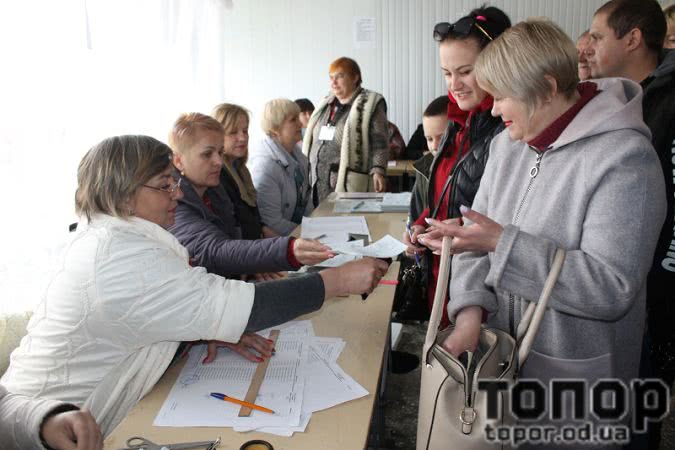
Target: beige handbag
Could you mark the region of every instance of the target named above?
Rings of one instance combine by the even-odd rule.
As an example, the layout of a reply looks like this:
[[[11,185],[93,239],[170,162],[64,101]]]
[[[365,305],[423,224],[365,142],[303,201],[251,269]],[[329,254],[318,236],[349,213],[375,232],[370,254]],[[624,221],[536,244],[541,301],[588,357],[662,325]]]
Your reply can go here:
[[[518,369],[526,359],[546,308],[550,294],[560,272],[566,253],[561,249],[557,250],[551,270],[547,278],[538,303],[530,303],[522,319],[517,331],[518,341],[514,340],[508,333],[495,328],[482,327],[477,350],[463,362],[449,354],[441,345],[453,327],[438,331],[449,280],[451,237],[443,239],[441,262],[433,306],[424,345],[417,433],[417,450],[464,450],[505,448],[501,444],[487,442],[484,431],[487,424],[497,426],[511,423],[507,396],[500,392],[501,415],[499,420],[488,421],[486,416],[487,404],[487,393],[477,389],[478,378],[511,381],[515,379]]]

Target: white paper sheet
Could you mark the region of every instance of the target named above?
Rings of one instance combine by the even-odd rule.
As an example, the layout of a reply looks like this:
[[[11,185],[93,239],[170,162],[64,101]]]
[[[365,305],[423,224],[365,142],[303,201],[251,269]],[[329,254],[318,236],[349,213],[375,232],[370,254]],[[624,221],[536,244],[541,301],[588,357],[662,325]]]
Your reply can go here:
[[[333,212],[336,213],[378,213],[382,212],[382,201],[370,199],[365,200],[343,199],[335,201]]]
[[[375,17],[369,16],[355,16],[353,19],[353,43],[354,49],[372,49],[376,47],[377,31],[377,22]]]
[[[336,193],[335,192],[337,200],[338,199],[380,199],[384,197],[384,193],[369,192],[340,192]]]
[[[339,356],[347,344],[342,338],[334,337],[313,337],[309,348],[314,349],[309,354],[309,362],[311,365],[314,361],[313,356],[316,352],[328,361],[336,363]]]
[[[336,243],[330,247],[333,251],[333,252],[339,255],[343,255],[362,256],[365,247],[364,246],[363,240],[357,240],[348,242]]]
[[[219,350],[218,359],[206,365],[200,363],[206,353],[206,345],[192,347],[186,364],[154,421],[155,426],[191,427],[196,426],[232,426],[235,431],[248,431],[255,430],[289,437],[295,432],[303,432],[306,428],[312,413],[367,395],[367,391],[344,372],[336,362],[347,343],[339,337],[315,337],[311,320],[289,322],[273,328],[281,331],[276,347],[276,353],[270,362],[265,378],[255,403],[275,410],[275,414],[268,414],[256,411],[248,418],[238,418],[240,406],[211,398],[209,392],[220,392],[240,399],[244,397],[255,370],[255,364],[226,349]],[[270,329],[258,333],[268,337]]]
[[[191,351],[187,362],[154,421],[155,426],[189,427],[202,426],[230,426],[239,425],[257,428],[264,426],[299,426],[306,371],[308,344],[304,335],[286,334],[282,331],[276,345],[276,354],[270,361],[266,374],[255,403],[273,410],[274,414],[255,411],[248,417],[237,417],[241,406],[225,401],[220,401],[209,396],[210,392],[218,392],[240,399],[244,398],[254,375],[256,364],[227,349],[220,349],[216,360],[208,364],[201,363],[206,353],[206,345],[195,346]]]
[[[314,346],[310,346],[310,363],[308,369],[308,379],[305,388],[305,397],[303,403],[302,410],[303,414],[308,411],[315,412],[323,410],[342,403],[368,395],[368,391],[342,370],[336,362],[332,362],[325,358]]]
[[[258,331],[257,334],[264,336],[268,336],[272,330],[280,330],[285,336],[292,335],[298,335],[307,337],[311,337],[315,336],[313,325],[311,320],[298,320],[296,321],[290,321],[283,324]]]
[[[332,233],[324,233],[318,236],[318,240],[322,243],[330,247],[332,245],[350,241],[349,240],[349,234],[346,232],[334,232]]]
[[[328,268],[333,267],[338,267],[348,262],[356,260],[362,258],[359,256],[342,254],[338,254],[334,257],[326,260],[315,265],[315,266]]]
[[[303,407],[299,425],[292,427],[262,427],[255,430],[282,436],[291,436],[295,432],[304,432],[313,412],[319,411],[336,405],[368,395],[367,391],[344,372],[337,364],[337,360],[346,343],[340,338],[332,338],[314,337],[311,342],[307,372],[308,377],[305,387]],[[234,427],[235,431],[251,431],[254,429],[243,427]]]
[[[412,193],[410,192],[403,192],[401,193],[385,193],[381,202],[380,207],[381,212],[405,212],[409,211]]]
[[[368,246],[357,245],[360,241],[354,241],[335,245],[331,247],[335,252],[343,254],[365,256],[380,258],[392,258],[405,251],[406,245],[389,235],[386,235],[376,242]]]
[[[331,216],[329,217],[319,217],[313,218],[307,217],[303,217],[301,227],[301,237],[306,238],[313,238],[322,235],[331,235],[348,233],[357,234],[366,234],[371,241],[372,239],[364,216]]]

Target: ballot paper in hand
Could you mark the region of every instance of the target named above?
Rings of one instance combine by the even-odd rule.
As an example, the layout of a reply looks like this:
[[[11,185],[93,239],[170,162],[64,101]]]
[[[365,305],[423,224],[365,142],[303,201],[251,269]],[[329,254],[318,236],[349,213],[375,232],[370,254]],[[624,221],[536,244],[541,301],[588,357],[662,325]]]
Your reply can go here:
[[[318,267],[330,268],[339,267],[349,262],[354,261],[361,258],[361,256],[355,255],[342,254],[338,254],[331,258],[330,258],[316,264],[314,265]]]
[[[356,241],[339,244],[332,246],[332,250],[341,254],[373,257],[380,258],[392,258],[405,251],[406,245],[389,235],[385,235],[384,237],[372,244],[367,246],[357,245],[363,241]]]

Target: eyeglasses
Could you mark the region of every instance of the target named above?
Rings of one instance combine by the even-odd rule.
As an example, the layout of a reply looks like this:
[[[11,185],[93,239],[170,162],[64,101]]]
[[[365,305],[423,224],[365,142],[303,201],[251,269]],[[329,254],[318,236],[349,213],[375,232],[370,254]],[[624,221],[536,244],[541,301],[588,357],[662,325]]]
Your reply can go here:
[[[156,187],[148,185],[143,184],[142,187],[144,187],[163,192],[170,194],[172,194],[177,191],[180,187],[182,178],[178,178],[177,181],[175,178],[173,183],[172,183],[167,187]]]
[[[451,32],[462,36],[469,36],[472,26],[474,26],[491,41],[494,40],[487,31],[477,23],[483,16],[478,17],[464,17],[453,24],[446,22],[439,23],[434,26],[433,37],[438,43],[444,41]]]

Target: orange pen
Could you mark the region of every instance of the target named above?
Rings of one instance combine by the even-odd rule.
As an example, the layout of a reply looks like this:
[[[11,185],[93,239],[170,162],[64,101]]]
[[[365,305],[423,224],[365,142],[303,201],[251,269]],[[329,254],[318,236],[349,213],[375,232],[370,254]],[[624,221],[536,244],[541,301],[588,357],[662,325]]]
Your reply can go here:
[[[275,412],[270,409],[251,403],[231,397],[221,393],[210,393],[210,396],[220,400],[231,402],[243,406],[253,409],[272,414]]]

